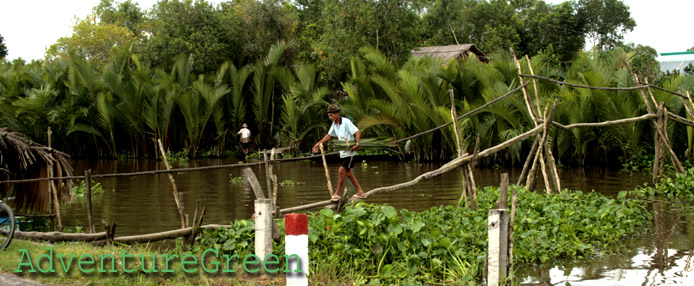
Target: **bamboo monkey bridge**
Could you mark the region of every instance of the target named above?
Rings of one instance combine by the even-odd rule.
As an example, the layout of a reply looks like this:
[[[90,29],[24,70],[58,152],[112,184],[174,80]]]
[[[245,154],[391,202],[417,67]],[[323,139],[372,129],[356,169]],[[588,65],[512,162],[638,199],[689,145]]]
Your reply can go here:
[[[491,155],[530,138],[535,137],[531,150],[526,159],[517,184],[533,189],[538,173],[542,173],[546,193],[561,192],[561,184],[549,140],[549,131],[552,126],[564,129],[587,127],[602,127],[650,120],[656,130],[655,141],[655,157],[653,169],[653,179],[662,176],[665,163],[669,159],[673,164],[677,172],[684,172],[682,165],[673,150],[666,131],[667,121],[671,120],[694,127],[694,121],[682,117],[667,110],[663,103],[657,103],[651,89],[655,89],[676,95],[683,101],[687,114],[694,119],[694,103],[688,93],[682,94],[660,88],[647,83],[642,85],[634,75],[636,86],[628,87],[601,87],[575,84],[535,75],[528,58],[526,57],[530,74],[524,74],[520,62],[514,57],[514,61],[517,67],[520,86],[489,102],[462,115],[457,116],[453,102],[451,110],[452,121],[434,128],[396,141],[398,143],[427,134],[454,124],[457,138],[458,157],[443,165],[439,169],[424,173],[412,180],[394,185],[376,188],[366,192],[367,197],[380,193],[393,191],[413,186],[424,180],[430,179],[461,167],[464,176],[465,186],[462,195],[474,209],[476,201],[476,189],[472,170],[477,160]],[[577,88],[618,91],[638,91],[644,101],[648,113],[640,116],[610,121],[564,125],[552,120],[558,99],[541,109],[537,86],[538,79]],[[478,142],[475,147],[473,154],[463,153],[457,126],[457,121],[475,114],[493,104],[522,90],[524,103],[535,127],[513,138],[484,150],[478,150]],[[273,175],[269,164],[273,164],[321,157],[321,154],[297,158],[269,159],[262,162],[161,170],[131,173],[107,174],[14,180],[7,180],[0,183],[20,183],[57,180],[116,177],[161,174],[228,168],[234,168],[266,165],[268,194],[273,203],[273,207],[276,215],[336,204],[328,200],[282,209],[276,209],[277,179]],[[202,217],[194,219],[194,227],[187,223],[187,219],[182,218],[182,229],[154,235],[158,237],[187,236],[196,228],[221,227],[216,225],[202,226]],[[111,237],[112,241],[127,243],[146,241],[123,237]],[[515,191],[512,202],[511,218],[515,213]],[[527,87],[532,82],[535,92],[531,95]],[[337,205],[343,204],[345,200],[344,196]]]

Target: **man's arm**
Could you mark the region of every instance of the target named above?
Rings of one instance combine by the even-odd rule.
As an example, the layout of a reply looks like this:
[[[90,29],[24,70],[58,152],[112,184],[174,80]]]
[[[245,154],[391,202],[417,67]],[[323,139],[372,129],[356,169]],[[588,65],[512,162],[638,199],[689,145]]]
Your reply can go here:
[[[351,149],[352,151],[356,151],[357,150],[359,146],[360,136],[360,132],[359,130],[354,134],[355,138],[355,143],[356,143]]]
[[[333,138],[330,134],[326,134],[324,137],[315,144],[312,151],[315,153],[319,151],[319,145],[328,141],[332,139]]]

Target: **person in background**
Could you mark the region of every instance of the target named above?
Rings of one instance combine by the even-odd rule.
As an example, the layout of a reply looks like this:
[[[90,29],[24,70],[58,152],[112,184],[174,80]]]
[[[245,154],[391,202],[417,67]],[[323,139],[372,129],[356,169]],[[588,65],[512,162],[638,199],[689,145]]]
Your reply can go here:
[[[314,145],[313,152],[318,152],[320,144],[324,143],[332,139],[336,138],[341,141],[353,141],[356,143],[348,150],[340,151],[340,158],[342,159],[339,170],[339,178],[337,188],[330,201],[339,201],[340,197],[339,194],[343,185],[345,177],[349,178],[352,183],[357,189],[357,193],[352,197],[359,199],[365,199],[366,195],[360,185],[352,170],[356,160],[353,158],[356,156],[359,145],[360,137],[360,130],[347,118],[340,116],[340,108],[336,105],[330,105],[327,110],[328,117],[333,122],[328,132],[323,138]]]
[[[250,143],[251,131],[246,127],[248,127],[246,123],[242,123],[242,128],[236,133],[241,136],[240,142],[241,140],[242,147],[244,150],[244,154],[248,155],[248,148]]]

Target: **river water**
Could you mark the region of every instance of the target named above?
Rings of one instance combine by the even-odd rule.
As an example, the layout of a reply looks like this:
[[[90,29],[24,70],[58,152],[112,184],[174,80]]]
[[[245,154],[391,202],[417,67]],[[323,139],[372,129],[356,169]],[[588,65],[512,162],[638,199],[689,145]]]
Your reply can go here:
[[[691,271],[694,252],[694,204],[671,205],[657,202],[652,204],[653,210],[659,210],[654,225],[637,237],[626,239],[622,245],[610,250],[612,254],[580,260],[565,260],[539,265],[524,265],[516,271],[524,284],[547,285],[668,285],[676,284],[694,285],[694,275]],[[95,220],[117,221],[116,235],[143,234],[180,228],[180,221],[167,174],[95,179],[104,189],[104,193],[93,195],[93,215]],[[254,194],[248,185],[233,179],[241,176],[240,167],[173,174],[178,190],[183,193],[183,202],[187,213],[192,213],[197,199],[208,208],[204,223],[225,224],[236,219],[249,219],[253,211]],[[273,165],[279,182],[278,206],[284,208],[329,199],[322,162],[298,161]],[[463,181],[460,172],[453,171],[406,189],[375,195],[367,201],[374,203],[387,203],[395,207],[418,211],[441,205],[455,204],[459,198]],[[566,169],[561,172],[562,188],[588,191],[593,190],[612,197],[620,191],[631,189],[651,179],[647,174],[632,174],[613,170],[593,169]],[[422,173],[439,168],[443,164],[387,161],[368,161],[356,164],[353,170],[364,190],[410,181]],[[123,173],[165,169],[163,163],[150,160],[75,161],[75,174],[83,174],[85,169],[91,168],[94,174]],[[509,173],[511,184],[517,180],[521,169],[478,169],[474,172],[477,186],[498,186],[501,173]],[[64,226],[86,225],[86,213],[83,200],[78,199],[61,207]],[[205,159],[173,163],[173,168],[196,167],[237,163],[228,159]],[[265,190],[265,170],[261,165],[252,169]],[[329,163],[333,186],[337,185],[337,163]],[[350,194],[356,191],[349,182]]]

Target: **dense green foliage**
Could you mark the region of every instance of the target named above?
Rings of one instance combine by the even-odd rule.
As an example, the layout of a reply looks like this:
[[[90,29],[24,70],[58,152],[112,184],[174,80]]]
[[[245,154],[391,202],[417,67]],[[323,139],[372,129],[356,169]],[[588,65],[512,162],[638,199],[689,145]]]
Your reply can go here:
[[[434,281],[462,282],[479,279],[482,275],[487,244],[487,211],[495,206],[498,195],[498,188],[486,188],[480,192],[478,211],[465,207],[443,206],[416,213],[405,210],[397,211],[392,206],[361,203],[349,205],[343,213],[338,214],[326,209],[309,216],[309,246],[311,259],[320,263],[311,264],[313,273],[334,272],[338,276],[348,275],[357,280],[370,280],[388,284],[402,282],[406,280],[423,282]],[[550,196],[518,189],[518,205],[514,238],[514,256],[516,262],[544,262],[552,259],[566,257],[586,257],[600,252],[603,247],[635,233],[650,221],[650,215],[640,202],[622,197],[615,199],[598,194],[566,191],[560,194]],[[253,252],[253,221],[236,221],[230,230],[207,230],[200,240],[199,249],[214,248],[243,256]],[[283,242],[274,244],[274,253],[283,253],[284,247]]]
[[[493,0],[341,0],[232,0],[213,5],[203,0],[182,0],[160,1],[146,11],[131,0],[101,0],[93,9],[93,14],[77,21],[72,35],[60,39],[47,51],[46,58],[51,59],[77,54],[88,59],[102,62],[114,46],[132,47],[146,64],[169,70],[180,54],[193,55],[196,60],[192,69],[197,73],[211,73],[227,60],[237,65],[250,64],[263,57],[275,43],[282,40],[290,43],[287,58],[290,63],[308,62],[320,68],[322,80],[335,89],[349,72],[349,60],[362,46],[373,46],[394,62],[404,62],[412,48],[427,45],[475,44],[487,53],[507,50],[511,46],[522,54],[533,56],[543,53],[556,53],[560,60],[569,61],[588,41],[599,49],[604,50],[623,45],[622,36],[636,26],[628,8],[621,0],[576,0],[554,5],[540,0],[507,1]]]
[[[45,145],[47,126],[53,128],[53,146],[74,156],[118,157],[123,154],[136,157],[155,157],[157,139],[174,154],[186,149],[190,158],[234,153],[239,147],[236,132],[245,121],[251,128],[254,148],[293,146],[296,153],[305,151],[325,134],[329,123],[322,110],[330,103],[340,103],[344,112],[363,130],[364,137],[403,138],[449,122],[452,106],[447,91],[453,88],[459,115],[520,86],[516,68],[506,50],[513,46],[520,55],[530,55],[536,74],[576,83],[601,86],[623,87],[635,85],[630,72],[670,90],[693,90],[694,78],[688,75],[660,75],[652,48],[630,45],[605,51],[579,52],[589,34],[606,49],[619,45],[620,36],[632,26],[626,7],[618,1],[581,1],[550,5],[538,0],[516,1],[337,1],[333,0],[273,1],[237,0],[215,5],[202,1],[162,1],[146,12],[130,1],[103,0],[94,9],[94,14],[75,24],[73,36],[60,39],[47,53],[47,60],[29,63],[0,61],[0,125]],[[652,152],[653,131],[650,122],[641,122],[613,127],[552,130],[549,138],[560,165],[618,165]],[[563,87],[540,80],[537,91],[542,107],[558,98],[560,103],[554,118],[564,124],[612,120],[645,114],[646,109],[638,91],[612,92]],[[535,127],[518,92],[459,124],[465,150],[471,149],[478,135],[483,150]],[[455,134],[452,126],[398,145],[398,155],[405,159],[409,150],[417,160],[445,160],[456,154]],[[484,64],[473,58],[444,62],[438,59],[409,57],[409,50],[416,45],[453,43],[456,39],[462,43],[473,42],[488,52],[492,62]],[[676,153],[694,156],[694,130],[670,123],[668,131]],[[530,147],[524,141],[481,163],[505,165],[520,164]],[[685,116],[683,105],[674,95],[655,90],[655,99],[666,103],[669,111]],[[597,11],[603,4],[622,18],[600,24],[604,11]]]
[[[3,38],[1,34],[0,37],[0,60],[5,58],[7,55],[7,48],[4,42],[4,36]]]
[[[690,200],[694,199],[694,168],[689,168],[683,173],[676,173],[671,177],[663,177],[652,186],[645,185],[634,192],[630,193],[629,195],[640,198],[665,197],[671,199]],[[626,196],[626,192],[622,195]]]

